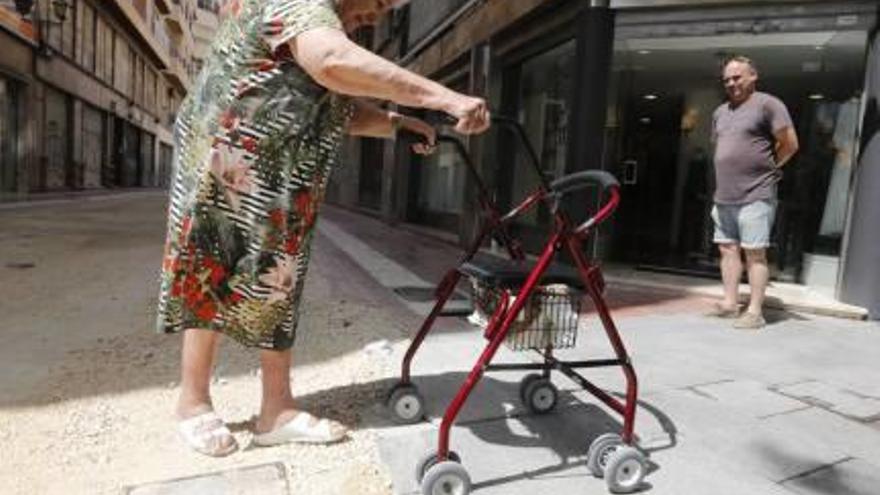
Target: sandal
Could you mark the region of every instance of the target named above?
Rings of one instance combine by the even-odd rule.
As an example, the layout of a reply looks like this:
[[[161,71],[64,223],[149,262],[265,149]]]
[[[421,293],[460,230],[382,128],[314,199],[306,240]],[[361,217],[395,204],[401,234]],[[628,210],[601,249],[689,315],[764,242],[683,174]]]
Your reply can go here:
[[[238,445],[231,432],[223,421],[214,411],[210,411],[178,422],[178,430],[184,442],[192,449],[207,456],[218,457],[226,456],[237,450]]]
[[[342,424],[325,418],[319,419],[306,412],[299,412],[294,418],[275,430],[265,433],[255,433],[253,437],[253,444],[260,446],[271,446],[289,443],[321,443],[325,444],[337,442],[343,439],[348,435],[348,431]]]
[[[725,307],[719,303],[715,303],[712,308],[704,314],[705,316],[726,319],[731,319],[736,318],[740,316],[739,307],[729,308]]]

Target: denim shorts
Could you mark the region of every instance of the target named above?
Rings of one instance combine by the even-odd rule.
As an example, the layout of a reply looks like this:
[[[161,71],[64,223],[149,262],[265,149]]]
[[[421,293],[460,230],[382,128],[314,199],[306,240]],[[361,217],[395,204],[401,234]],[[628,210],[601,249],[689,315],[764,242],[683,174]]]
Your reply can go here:
[[[766,200],[760,200],[752,203],[737,205],[716,204],[713,208],[711,215],[715,225],[714,242],[718,244],[736,244],[745,249],[763,249],[770,246],[770,239],[777,208],[776,201]]]

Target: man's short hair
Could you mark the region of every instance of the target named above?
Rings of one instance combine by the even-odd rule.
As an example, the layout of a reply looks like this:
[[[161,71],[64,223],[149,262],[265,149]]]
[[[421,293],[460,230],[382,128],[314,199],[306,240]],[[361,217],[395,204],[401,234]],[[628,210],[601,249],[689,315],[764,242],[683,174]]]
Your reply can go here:
[[[726,69],[729,64],[735,62],[747,65],[754,74],[758,73],[757,67],[754,61],[748,57],[741,55],[733,55],[725,59],[721,67],[722,73]]]

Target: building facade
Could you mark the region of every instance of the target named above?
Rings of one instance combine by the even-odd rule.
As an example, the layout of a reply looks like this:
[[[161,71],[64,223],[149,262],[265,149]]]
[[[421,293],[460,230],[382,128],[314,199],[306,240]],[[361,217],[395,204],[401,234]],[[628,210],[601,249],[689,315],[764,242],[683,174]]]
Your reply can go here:
[[[152,187],[164,185],[171,170],[171,127],[178,107],[197,69],[193,61],[194,46],[192,27],[197,11],[195,0],[64,0],[0,0],[0,126],[0,197],[5,200],[22,199],[37,193],[119,187]]]
[[[691,274],[718,273],[709,212],[714,182],[710,142],[711,114],[724,97],[718,75],[720,62],[732,54],[744,54],[756,60],[760,71],[759,88],[780,97],[792,112],[802,147],[779,186],[779,210],[771,253],[774,279],[798,283],[868,309],[874,317],[880,316],[880,272],[879,225],[875,210],[880,184],[877,111],[879,85],[878,4],[874,1],[567,0],[563,1],[414,0],[395,14],[389,33],[395,42],[373,40],[390,58],[453,87],[487,97],[492,108],[523,123],[540,159],[540,173],[549,178],[584,169],[602,169],[614,173],[622,184],[623,202],[612,223],[601,229],[591,248],[603,260],[632,264],[642,269]],[[335,202],[377,212],[389,221],[421,223],[447,230],[467,240],[477,219],[471,201],[473,186],[451,149],[421,160],[394,146],[366,142],[352,145],[347,168],[336,176]],[[511,207],[539,184],[538,174],[512,135],[496,131],[469,143],[481,170],[502,207]],[[533,244],[543,237],[550,215],[541,208],[518,224],[518,233]],[[597,200],[587,195],[569,207],[586,208]]]

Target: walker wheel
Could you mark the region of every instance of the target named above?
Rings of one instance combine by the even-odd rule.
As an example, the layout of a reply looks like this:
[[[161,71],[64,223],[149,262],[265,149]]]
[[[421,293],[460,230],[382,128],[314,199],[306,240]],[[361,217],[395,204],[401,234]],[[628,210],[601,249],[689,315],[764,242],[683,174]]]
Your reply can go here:
[[[601,478],[605,475],[605,469],[611,455],[616,450],[624,445],[623,441],[620,435],[613,433],[606,433],[594,439],[590,445],[587,456],[587,468],[594,477]]]
[[[391,418],[395,423],[405,425],[414,424],[422,420],[424,413],[424,401],[417,389],[414,385],[400,383],[392,389],[386,402],[386,405],[391,414]]]
[[[526,375],[521,379],[519,389],[519,393],[520,399],[523,404],[527,404],[526,392],[530,384],[536,380],[541,379],[543,375],[535,373],[530,374]]]
[[[453,461],[443,461],[433,466],[426,472],[424,477],[421,482],[422,495],[469,495],[471,488],[471,483],[470,476],[462,465]]]
[[[524,393],[525,405],[533,414],[545,414],[551,412],[556,406],[558,399],[558,391],[548,378],[541,377],[531,381],[526,387]]]
[[[605,469],[605,479],[609,492],[623,494],[631,493],[639,489],[647,472],[647,463],[644,454],[634,447],[624,445],[613,451],[609,457]]]
[[[438,458],[436,450],[432,450],[425,454],[419,461],[416,467],[416,480],[421,483],[425,475],[434,465],[438,464]],[[455,451],[448,451],[448,460],[460,464],[461,462],[460,456]]]

